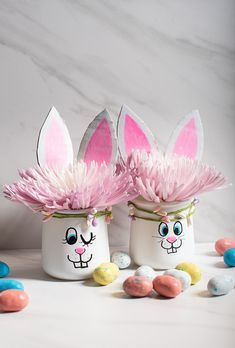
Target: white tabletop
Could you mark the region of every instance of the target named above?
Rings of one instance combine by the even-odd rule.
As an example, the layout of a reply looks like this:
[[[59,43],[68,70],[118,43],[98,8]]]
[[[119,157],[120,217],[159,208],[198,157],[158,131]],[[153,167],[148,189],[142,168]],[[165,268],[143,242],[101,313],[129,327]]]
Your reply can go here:
[[[227,295],[218,297],[210,297],[206,290],[209,278],[217,274],[229,274],[235,276],[235,268],[227,268],[220,257],[215,253],[212,244],[197,244],[197,253],[193,261],[203,268],[203,277],[201,281],[174,299],[162,299],[155,294],[151,297],[138,299],[129,298],[122,292],[122,283],[126,277],[133,274],[134,268],[121,271],[118,279],[113,283],[107,286],[99,286],[90,281],[63,281],[52,279],[43,272],[40,265],[40,250],[5,250],[0,252],[0,259],[11,266],[11,278],[18,279],[24,283],[25,289],[30,297],[30,303],[26,309],[17,313],[0,313],[0,346],[6,348],[25,348],[44,347],[69,348],[75,347],[88,348],[145,347],[214,347],[221,347],[226,348],[235,346],[235,289]]]

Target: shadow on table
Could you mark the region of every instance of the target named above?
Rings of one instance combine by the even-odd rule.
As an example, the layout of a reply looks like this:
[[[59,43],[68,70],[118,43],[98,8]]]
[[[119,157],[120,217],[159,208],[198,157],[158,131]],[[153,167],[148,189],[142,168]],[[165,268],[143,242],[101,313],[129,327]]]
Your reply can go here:
[[[206,290],[202,290],[204,291],[199,291],[201,292],[197,293],[197,296],[204,298],[209,298],[214,297]]]
[[[219,257],[220,255],[215,251],[208,251],[204,253],[206,256],[209,256],[212,257],[210,256],[215,257]]]
[[[229,267],[222,261],[218,261],[220,262],[217,262],[213,265],[217,268],[228,269]]]
[[[119,299],[139,300],[140,299],[147,298],[161,300],[166,300],[168,301],[174,299],[172,298],[167,298],[160,295],[153,291],[152,292],[150,295],[143,297],[133,297],[128,295],[123,291],[118,291],[113,293],[112,292],[112,297]]]
[[[88,279],[83,281],[83,285],[87,287],[101,287],[101,285],[97,283],[92,279]]]
[[[137,297],[132,297],[128,295],[123,291],[119,291],[112,293],[112,295],[111,296],[118,299],[127,299],[131,300],[136,299],[141,299]]]
[[[40,266],[40,265],[30,268],[14,269],[12,269],[9,275],[12,278],[39,280],[49,281],[56,282],[65,282],[66,280],[57,279],[50,276],[46,274]]]

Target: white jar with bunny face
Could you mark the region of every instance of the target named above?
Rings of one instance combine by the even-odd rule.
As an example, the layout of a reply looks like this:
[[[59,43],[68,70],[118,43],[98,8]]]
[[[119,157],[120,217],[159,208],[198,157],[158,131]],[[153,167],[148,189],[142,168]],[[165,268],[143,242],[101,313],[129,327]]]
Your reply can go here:
[[[53,217],[43,223],[42,236],[42,265],[45,272],[53,277],[68,280],[80,280],[92,277],[92,273],[97,266],[101,263],[110,261],[110,256],[108,239],[108,235],[105,210],[104,214],[96,213],[101,216],[96,218],[96,222],[93,227],[92,222],[88,223],[85,211],[63,211],[65,212],[55,213]]]
[[[116,160],[117,152],[117,141],[112,121],[107,111],[103,110],[90,124],[83,136],[77,156],[78,160],[82,162],[81,166],[73,164],[77,160],[74,160],[72,142],[67,127],[54,106],[47,116],[40,131],[37,147],[37,155],[38,163],[42,170],[46,168],[46,177],[51,184],[39,196],[43,198],[40,202],[40,208],[49,219],[43,224],[42,237],[42,263],[44,271],[54,277],[62,279],[75,280],[90,278],[95,267],[104,262],[109,262],[110,258],[108,241],[107,224],[111,218],[111,209],[91,213],[97,206],[111,206],[110,201],[121,201],[124,194],[116,187],[117,193],[114,200],[107,192],[112,185],[115,171],[111,167]],[[105,183],[100,176],[99,169],[105,173],[105,168],[113,177],[108,176]],[[93,213],[95,215],[90,224],[86,225]],[[57,206],[61,209],[57,213],[53,213]],[[94,207],[90,210],[81,209],[85,207]]]
[[[189,201],[177,203],[161,203],[156,209],[156,204],[147,201],[142,198],[139,198],[129,203],[131,221],[130,240],[130,253],[133,260],[137,265],[142,265],[146,264],[156,269],[166,269],[174,267],[179,263],[185,261],[190,260],[194,253],[194,239],[192,215],[195,209],[194,201]]]
[[[170,165],[174,166],[170,160],[164,170],[156,159],[159,153],[157,140],[143,120],[124,104],[119,115],[117,129],[119,150],[123,161],[132,175],[139,198],[134,199],[130,212],[131,220],[130,243],[130,253],[135,263],[139,265],[149,265],[156,269],[164,269],[175,267],[179,262],[189,260],[194,252],[194,241],[192,215],[194,210],[195,201],[190,198],[197,195],[199,185],[195,183],[195,172],[188,172],[183,162],[182,170],[177,169],[169,171]],[[198,110],[193,110],[180,121],[172,134],[164,155],[188,159],[193,162],[200,161],[203,151],[203,128]],[[155,151],[156,155],[148,157],[148,154]],[[142,151],[146,156],[137,155]],[[158,203],[163,201],[168,203]],[[182,180],[173,180],[178,178]]]

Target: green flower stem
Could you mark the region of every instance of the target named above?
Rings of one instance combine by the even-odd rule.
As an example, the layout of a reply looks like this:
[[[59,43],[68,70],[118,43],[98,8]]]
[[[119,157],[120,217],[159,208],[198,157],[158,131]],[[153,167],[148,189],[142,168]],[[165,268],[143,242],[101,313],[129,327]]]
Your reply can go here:
[[[92,213],[68,213],[70,214],[57,212],[53,214],[52,217],[57,218],[87,218],[88,215]],[[112,212],[107,210],[103,210],[105,211],[98,211],[97,213],[93,214],[92,215],[96,218],[98,218],[102,216],[112,216]]]

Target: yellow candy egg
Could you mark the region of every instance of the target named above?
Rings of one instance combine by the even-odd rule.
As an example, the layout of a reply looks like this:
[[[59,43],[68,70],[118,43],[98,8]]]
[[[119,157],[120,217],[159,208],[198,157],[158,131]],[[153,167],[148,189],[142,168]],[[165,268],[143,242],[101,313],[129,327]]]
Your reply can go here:
[[[196,264],[188,262],[184,262],[179,264],[176,266],[176,269],[181,270],[186,272],[190,275],[192,280],[191,281],[191,285],[196,284],[201,278],[202,273],[201,270]]]
[[[103,285],[107,285],[111,283],[117,278],[119,273],[119,269],[117,265],[113,263],[103,263],[96,267],[93,273],[93,278],[98,284]]]

